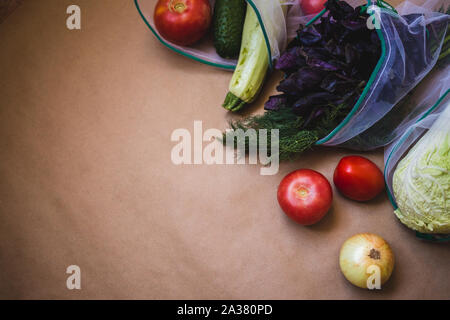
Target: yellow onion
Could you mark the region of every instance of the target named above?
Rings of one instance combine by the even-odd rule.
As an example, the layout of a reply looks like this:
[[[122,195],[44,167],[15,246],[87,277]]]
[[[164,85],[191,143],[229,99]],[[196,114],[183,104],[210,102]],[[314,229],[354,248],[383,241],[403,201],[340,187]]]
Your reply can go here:
[[[377,235],[368,233],[363,233],[354,235],[345,241],[341,248],[339,261],[341,270],[346,279],[356,286],[368,289],[381,289],[381,286],[390,278],[394,265],[394,255],[388,243],[381,237]]]

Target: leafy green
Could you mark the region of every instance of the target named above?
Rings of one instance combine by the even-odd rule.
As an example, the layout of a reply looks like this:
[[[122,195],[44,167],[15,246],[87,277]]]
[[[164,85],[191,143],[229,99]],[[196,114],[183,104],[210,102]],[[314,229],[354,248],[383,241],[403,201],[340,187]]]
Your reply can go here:
[[[450,121],[450,102],[439,117],[424,136],[419,140],[403,159],[399,163],[394,173],[393,180],[393,189],[398,208],[395,213],[402,223],[415,230],[424,233],[450,233],[450,129],[448,125]]]
[[[294,109],[287,107],[281,108],[276,111],[266,111],[263,115],[251,116],[239,121],[231,122],[230,126],[232,130],[265,129],[270,130],[279,129],[279,160],[288,160],[311,148],[320,139],[324,137],[338,125],[343,120],[350,110],[359,94],[354,94],[345,101],[337,106],[333,105],[327,105],[323,107],[323,115],[309,122],[301,116],[297,115]],[[233,135],[232,131],[224,133],[223,141],[226,141],[227,135]],[[271,140],[268,136],[267,145],[268,150],[271,150]],[[245,150],[249,150],[249,141],[246,139]],[[237,142],[237,138],[233,136],[235,145]]]

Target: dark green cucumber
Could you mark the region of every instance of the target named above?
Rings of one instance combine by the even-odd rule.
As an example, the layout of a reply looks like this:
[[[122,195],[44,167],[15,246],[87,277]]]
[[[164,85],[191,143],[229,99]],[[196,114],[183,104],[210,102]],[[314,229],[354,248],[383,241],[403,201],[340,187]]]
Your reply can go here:
[[[224,58],[235,58],[239,55],[246,10],[246,4],[245,0],[216,0],[215,3],[213,21],[214,41],[214,45],[218,54]]]

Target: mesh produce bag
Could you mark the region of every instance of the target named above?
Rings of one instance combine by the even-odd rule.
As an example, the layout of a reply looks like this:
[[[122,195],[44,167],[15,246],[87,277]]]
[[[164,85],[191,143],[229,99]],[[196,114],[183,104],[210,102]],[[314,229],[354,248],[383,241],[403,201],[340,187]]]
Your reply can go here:
[[[448,36],[448,28],[450,16],[444,13],[448,10],[449,1],[428,1],[422,5],[417,5],[407,0],[395,10],[384,2],[378,1],[376,8],[371,1],[367,1],[367,12],[372,14],[372,25],[376,30],[382,45],[382,54],[363,92],[353,108],[344,120],[329,134],[317,142],[318,145],[334,146],[338,145],[359,150],[368,150],[387,145],[402,133],[404,129],[414,122],[426,112],[430,105],[424,104],[413,105],[404,102],[409,92],[417,86],[434,67],[441,52],[444,40]],[[320,15],[313,19],[310,23],[314,22]],[[348,2],[353,5],[356,3]]]
[[[393,206],[397,216],[403,216],[399,210],[394,190],[394,174],[400,162],[416,144],[423,135],[435,124],[437,120],[444,121],[450,124],[450,117],[448,117],[448,113],[450,106],[450,90],[445,91],[434,89],[430,86],[430,91],[424,97],[424,101],[434,100],[434,102],[426,113],[420,117],[417,121],[409,126],[401,136],[385,149],[385,170],[384,174],[389,198]],[[435,241],[450,241],[450,234],[444,235],[438,235],[418,232],[417,230],[416,235],[420,238]],[[409,196],[407,200],[415,208],[419,206],[422,201],[426,200],[427,195],[422,194],[419,192]],[[448,202],[449,193],[442,187],[433,189],[437,193],[435,196]],[[416,229],[431,229],[420,221],[426,221],[428,218],[424,218],[414,224]],[[409,190],[415,191],[415,185],[408,186],[402,183],[401,188],[408,188],[403,190],[402,195],[409,194]],[[436,169],[431,163],[419,163],[423,170]],[[431,183],[436,182],[432,175],[426,180]],[[433,211],[431,209],[428,214],[433,215]],[[416,210],[419,217],[421,210]],[[448,215],[450,208],[446,206]],[[443,114],[444,110],[447,110],[447,114]],[[445,80],[450,80],[450,77]],[[447,71],[450,71],[449,67]]]
[[[303,16],[297,1],[289,0],[246,0],[255,11],[261,26],[266,42],[269,54],[269,64],[272,68],[272,61],[277,59],[285,48],[288,40],[287,19],[289,15],[294,15],[297,19]],[[154,23],[153,14],[157,0],[135,0],[135,4],[141,17],[156,37],[160,41],[170,49],[187,57],[206,64],[234,71],[237,61],[236,59],[226,59],[219,56],[214,48],[211,34],[193,46],[179,46],[163,38],[157,30]],[[211,8],[214,8],[214,0],[210,0]],[[290,7],[297,7],[290,13],[288,12]]]

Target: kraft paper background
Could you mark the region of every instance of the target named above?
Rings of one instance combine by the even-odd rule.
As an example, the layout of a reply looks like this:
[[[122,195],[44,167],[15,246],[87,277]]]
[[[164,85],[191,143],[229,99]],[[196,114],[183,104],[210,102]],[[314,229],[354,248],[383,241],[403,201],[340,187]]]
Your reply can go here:
[[[281,212],[276,199],[277,186],[285,174],[297,168],[310,168],[320,171],[331,180],[334,168],[341,157],[351,153],[345,150],[319,148],[304,154],[298,161],[281,164],[279,174],[261,177],[258,165],[193,165],[175,166],[169,157],[175,143],[169,139],[174,129],[185,128],[192,132],[194,120],[202,120],[204,130],[211,128],[225,129],[231,116],[221,107],[231,74],[187,59],[168,50],[156,40],[140,18],[133,1],[75,0],[28,0],[0,25],[0,298],[53,298],[76,299],[84,298],[281,299],[361,299],[450,298],[450,250],[448,245],[423,242],[397,221],[385,194],[368,203],[357,203],[344,198],[335,190],[333,208],[321,222],[311,227],[303,227],[292,222]],[[376,232],[390,243],[395,254],[396,264],[392,277],[381,291],[371,292],[356,288],[346,281],[338,269],[339,246],[349,237],[359,232]],[[66,28],[66,7],[77,3],[82,9],[82,30],[72,32]],[[269,78],[259,99],[245,113],[262,112],[262,104],[273,92],[282,75],[275,73]],[[67,290],[65,270],[70,264],[81,267],[81,290]],[[383,167],[382,150],[363,154]]]

